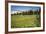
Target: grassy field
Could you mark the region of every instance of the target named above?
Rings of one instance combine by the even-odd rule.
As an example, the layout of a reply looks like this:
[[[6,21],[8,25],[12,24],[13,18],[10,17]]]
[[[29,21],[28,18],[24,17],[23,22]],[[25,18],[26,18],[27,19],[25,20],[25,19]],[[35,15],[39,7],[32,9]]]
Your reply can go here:
[[[11,28],[23,28],[34,27],[40,27],[39,16],[40,15],[12,15],[11,18]]]

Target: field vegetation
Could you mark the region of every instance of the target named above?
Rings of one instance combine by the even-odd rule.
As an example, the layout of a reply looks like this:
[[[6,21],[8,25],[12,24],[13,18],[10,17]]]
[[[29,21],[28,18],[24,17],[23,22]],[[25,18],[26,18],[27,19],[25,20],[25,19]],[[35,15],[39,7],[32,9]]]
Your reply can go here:
[[[15,14],[11,14],[11,27],[14,28],[23,28],[36,27],[40,27],[40,11],[34,11],[34,12],[30,10],[31,11],[19,13]]]

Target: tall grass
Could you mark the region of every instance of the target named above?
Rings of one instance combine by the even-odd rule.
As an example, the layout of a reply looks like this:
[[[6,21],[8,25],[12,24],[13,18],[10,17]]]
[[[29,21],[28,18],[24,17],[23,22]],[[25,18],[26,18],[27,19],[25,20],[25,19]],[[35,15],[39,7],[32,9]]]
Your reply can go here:
[[[12,15],[11,18],[11,27],[14,28],[23,28],[34,27],[40,27],[39,16],[40,15]]]

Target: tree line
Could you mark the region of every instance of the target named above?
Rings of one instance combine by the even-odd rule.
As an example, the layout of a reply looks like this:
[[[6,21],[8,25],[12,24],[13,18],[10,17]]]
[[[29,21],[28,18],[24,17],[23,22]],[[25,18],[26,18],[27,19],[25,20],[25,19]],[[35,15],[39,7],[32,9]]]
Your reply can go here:
[[[34,15],[32,14],[37,15],[41,14],[40,13],[40,9],[35,11],[31,10],[27,11],[23,11],[22,13],[18,13],[18,12],[10,15]]]

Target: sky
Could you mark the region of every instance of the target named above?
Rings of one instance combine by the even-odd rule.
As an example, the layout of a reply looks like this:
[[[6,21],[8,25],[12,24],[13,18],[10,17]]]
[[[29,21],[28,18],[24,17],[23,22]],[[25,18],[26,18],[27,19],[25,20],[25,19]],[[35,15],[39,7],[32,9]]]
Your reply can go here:
[[[30,10],[35,10],[33,11],[38,10],[39,10],[40,7],[34,6],[19,6],[11,5],[11,11],[13,11],[20,10],[18,11],[25,10],[23,11]]]

